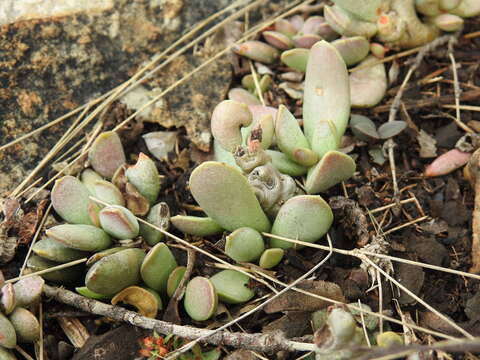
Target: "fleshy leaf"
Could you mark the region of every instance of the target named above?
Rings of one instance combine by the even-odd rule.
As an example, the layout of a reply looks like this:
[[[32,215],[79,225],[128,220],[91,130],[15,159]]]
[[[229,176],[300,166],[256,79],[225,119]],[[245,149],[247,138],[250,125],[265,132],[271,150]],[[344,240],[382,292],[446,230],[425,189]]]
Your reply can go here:
[[[125,201],[122,194],[118,188],[110,182],[103,180],[97,180],[93,185],[93,190],[96,198],[108,204],[112,205],[116,205],[125,206]]]
[[[43,287],[45,282],[40,276],[31,276],[27,278],[23,278],[14,284],[14,288],[16,301],[16,305],[22,307],[26,307],[34,304],[39,302],[43,291]]]
[[[106,178],[111,179],[117,169],[122,165],[126,163],[126,159],[121,141],[117,133],[112,131],[107,131],[99,135],[90,149],[88,154],[89,160],[93,168],[97,173]]]
[[[282,52],[281,56],[281,60],[284,64],[293,69],[301,72],[305,72],[306,70],[309,52],[309,49],[297,48]]]
[[[279,32],[273,31],[264,31],[262,34],[266,41],[271,45],[281,50],[287,50],[293,47],[293,43],[291,39],[286,35]]]
[[[171,218],[172,224],[179,230],[185,234],[193,235],[202,237],[215,235],[223,233],[223,228],[215,222],[215,221],[208,217],[201,217],[181,215],[177,215]]]
[[[210,280],[204,277],[199,276],[192,279],[187,285],[184,297],[184,306],[187,313],[194,321],[203,321],[208,319],[215,313],[218,303],[218,297],[214,287]]]
[[[156,226],[164,230],[168,230],[170,218],[170,213],[168,205],[164,201],[152,207],[148,215],[146,220],[151,224]],[[141,223],[140,226],[140,233],[147,243],[152,247],[164,239],[164,234],[148,225]]]
[[[444,31],[446,31],[450,32],[459,30],[463,25],[464,22],[462,18],[459,16],[451,14],[443,14],[436,16],[433,20],[434,24],[439,28]]]
[[[16,332],[18,342],[27,343],[32,343],[36,341],[40,338],[40,326],[39,322],[35,316],[29,311],[23,308],[19,307],[14,310],[14,311],[9,317],[9,319],[14,328]]]
[[[94,223],[91,217],[90,212],[94,207],[98,213],[98,207],[90,199],[90,193],[85,185],[75,177],[68,175],[56,181],[51,194],[52,205],[56,212],[67,222],[75,224],[84,224],[93,225]]]
[[[192,195],[208,216],[225,229],[232,231],[240,227],[251,227],[261,232],[270,230],[270,223],[267,217],[263,211],[253,191],[246,178],[236,169],[226,164],[208,161],[203,163],[194,170],[190,177],[190,188]]]
[[[471,153],[463,152],[457,149],[453,149],[441,155],[434,160],[431,164],[427,166],[424,173],[426,177],[430,177],[446,175],[455,170],[467,164],[472,154]]]
[[[237,146],[241,145],[242,141],[242,136],[240,130],[241,127],[245,127],[251,124],[253,120],[253,118],[248,106],[239,102],[231,100],[224,100],[216,106],[213,112],[211,120],[211,126],[212,134],[216,141],[227,151],[233,152]]]
[[[37,255],[52,261],[61,262],[68,262],[80,259],[89,256],[89,252],[87,252],[70,248],[58,241],[56,241],[47,237],[39,241],[38,241],[33,245],[32,250]]]
[[[476,16],[480,14],[480,2],[476,0],[462,0],[458,6],[451,10],[450,9],[450,13],[456,15],[460,16],[464,18],[467,18]]]
[[[50,228],[46,231],[46,235],[54,240],[59,242],[68,247],[79,250],[94,252],[104,250],[111,246],[112,242],[108,234],[101,229],[91,225],[71,224],[62,224]]]
[[[361,66],[369,66],[356,71],[355,71],[350,74],[351,107],[368,108],[377,105],[383,98],[386,92],[387,86],[387,78],[384,63],[378,63],[378,59],[373,56],[369,56],[358,65]]]
[[[83,287],[76,287],[75,290],[81,295],[88,298],[99,300],[107,300],[111,298],[111,296],[108,296],[96,293],[90,290],[85,286],[81,286]]]
[[[248,286],[250,279],[247,275],[237,271],[228,269],[221,271],[210,278],[210,280],[214,287],[218,295],[220,301],[231,304],[240,304],[249,301],[256,294]]]
[[[172,297],[184,276],[186,271],[186,267],[184,266],[178,266],[171,272],[168,278],[167,285],[167,296]]]
[[[272,228],[272,234],[292,239],[308,242],[316,242],[328,231],[333,221],[333,214],[327,203],[319,195],[301,195],[289,199],[280,209]],[[285,249],[294,247],[294,244],[283,240],[271,238],[270,243],[271,247]]]
[[[270,156],[272,164],[277,170],[284,174],[292,176],[301,176],[307,173],[307,167],[301,165],[293,161],[286,155],[282,152],[277,151],[273,150],[266,150],[266,153]]]
[[[304,166],[313,166],[318,160],[318,156],[310,150],[310,146],[300,127],[299,123],[286,107],[281,104],[278,110],[275,125],[275,132],[278,148],[292,160]],[[308,155],[301,157],[298,156],[298,150],[300,149]]]
[[[13,284],[9,283],[3,286],[1,290],[1,295],[0,308],[3,313],[7,315],[11,313],[14,309],[16,305],[16,296],[14,289]]]
[[[381,125],[378,129],[378,133],[381,139],[387,139],[395,136],[402,132],[407,126],[407,123],[404,121],[400,121],[397,120],[393,121],[387,122]]]
[[[136,164],[127,168],[125,172],[125,175],[129,182],[138,190],[140,194],[147,198],[150,204],[154,204],[157,200],[161,185],[158,171],[154,162],[147,155],[140,153]]]
[[[349,91],[348,74],[345,63],[336,49],[330,44],[325,41],[320,41],[311,48],[310,52],[305,79],[304,102],[303,109],[304,131],[307,138],[313,150],[322,157],[324,149],[321,143],[325,141],[325,132],[318,129],[321,124],[327,122],[332,132],[335,127],[334,135],[337,143],[345,131],[348,123],[350,111],[350,98]]]
[[[158,302],[156,297],[152,293],[145,289],[141,287],[137,286],[131,286],[124,289],[115,295],[111,300],[112,305],[116,305],[121,302],[134,306],[141,315],[147,317],[151,318],[155,318],[157,314],[158,308]]]
[[[264,243],[262,235],[257,231],[251,228],[243,227],[236,230],[226,237],[225,253],[234,260],[238,262],[250,262],[258,259],[264,251]]]
[[[339,52],[348,67],[349,66],[353,65],[364,59],[368,55],[370,48],[370,43],[366,38],[359,36],[354,37],[344,38],[335,40],[331,43]]]
[[[262,63],[271,64],[278,58],[279,54],[278,50],[271,46],[260,41],[253,40],[249,40],[233,48],[234,52],[237,54]]]
[[[308,194],[314,194],[328,190],[331,187],[349,178],[354,174],[356,167],[354,160],[350,156],[338,151],[330,151],[317,163],[315,167],[309,169],[305,186]]]
[[[265,250],[263,254],[261,256],[259,262],[259,266],[265,269],[269,269],[274,267],[278,265],[282,259],[284,255],[284,250],[281,248],[272,248]]]
[[[149,251],[142,264],[141,269],[141,275],[143,280],[148,286],[162,294],[166,293],[168,277],[173,270],[177,267],[177,263],[173,255],[167,245],[163,243],[158,243]]]
[[[99,180],[103,180],[103,178],[97,173],[93,170],[88,168],[83,171],[81,175],[81,182],[86,186],[89,191],[91,195],[96,196],[94,188],[95,183]]]
[[[309,49],[316,43],[321,40],[322,40],[322,37],[318,35],[314,34],[302,34],[293,37],[294,46],[297,48],[302,48]]]
[[[350,13],[344,10],[340,7],[336,5],[332,6],[325,6],[324,11],[324,15],[327,22],[332,28],[334,30],[338,33],[345,36],[362,36],[368,38],[370,38],[375,35],[377,31],[377,27],[375,23],[360,20]]]
[[[141,265],[145,257],[145,253],[140,249],[126,249],[105,257],[94,263],[87,273],[85,279],[85,283],[88,289],[99,294],[108,295],[113,295],[125,288],[139,283],[141,279],[140,272]]]
[[[242,88],[232,88],[228,93],[228,99],[234,101],[239,102],[248,105],[261,105],[261,103],[259,99],[254,95],[247,90],[246,90]]]
[[[298,30],[295,27],[291,22],[285,19],[278,19],[275,23],[275,30],[287,36],[291,37],[296,34]]]
[[[132,239],[139,235],[139,224],[137,219],[129,210],[121,206],[113,205],[112,206],[108,206],[101,210],[99,216],[102,229],[111,236],[117,239]]]
[[[17,341],[16,331],[15,330],[12,324],[4,315],[0,313],[0,345],[5,348],[11,349],[15,348]]]
[[[59,270],[51,271],[40,276],[46,280],[61,284],[68,284],[73,283],[77,281],[83,276],[84,272],[84,267],[81,265],[77,265]],[[38,256],[34,255],[29,258],[27,262],[27,267],[34,272],[45,270],[52,267],[60,265],[60,263],[55,262],[42,258]]]
[[[365,21],[374,22],[378,19],[378,13],[381,9],[382,0],[332,0],[336,5],[353,14],[360,19]]]

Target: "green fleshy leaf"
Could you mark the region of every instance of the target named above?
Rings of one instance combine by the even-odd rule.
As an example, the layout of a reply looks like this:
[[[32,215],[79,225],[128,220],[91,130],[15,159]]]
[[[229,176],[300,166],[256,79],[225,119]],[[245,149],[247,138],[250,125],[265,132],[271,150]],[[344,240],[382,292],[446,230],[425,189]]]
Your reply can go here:
[[[51,194],[52,205],[56,212],[66,221],[73,224],[81,224],[94,225],[90,212],[93,207],[98,211],[98,207],[90,199],[90,193],[85,185],[81,181],[74,177],[69,175],[63,177],[56,181]]]
[[[133,249],[126,249],[104,257],[94,263],[87,273],[85,279],[85,283],[88,289],[96,293],[106,295],[113,295],[119,292],[125,288],[139,283],[141,279],[140,272],[141,265],[145,257],[144,251],[140,249]]]
[[[192,172],[190,179],[190,188],[192,195],[208,216],[225,229],[232,231],[240,227],[251,227],[261,232],[265,231],[269,231],[271,225],[267,217],[263,211],[253,191],[246,178],[236,169],[226,164],[208,161],[203,163]]]
[[[178,266],[175,258],[166,244],[162,243],[158,243],[149,251],[142,264],[141,269],[141,275],[143,280],[148,286],[162,294],[166,293],[169,274]]]
[[[139,224],[137,219],[128,209],[121,206],[114,205],[108,206],[101,210],[99,214],[100,223],[104,231],[113,237],[122,240],[135,238],[139,233]]]
[[[61,284],[68,284],[76,282],[83,276],[84,272],[84,267],[81,265],[76,265],[70,267],[59,270],[52,271],[41,275],[40,276],[46,280]],[[55,262],[40,257],[35,255],[30,257],[27,262],[27,267],[34,272],[45,270],[52,267],[57,266],[62,264]]]
[[[315,167],[309,169],[305,186],[308,194],[314,194],[328,190],[331,187],[349,178],[354,174],[356,167],[354,160],[349,156],[343,153],[336,151],[329,151],[319,162]]]
[[[304,102],[303,109],[304,131],[312,149],[321,156],[325,152],[322,143],[325,142],[326,135],[329,139],[335,137],[337,144],[345,131],[348,123],[350,112],[350,101],[348,75],[345,63],[336,49],[330,44],[325,41],[320,41],[312,47],[310,51],[307,69],[305,79]],[[329,135],[325,134],[325,130],[329,130]],[[328,127],[323,124],[328,124]]]
[[[293,43],[291,39],[286,35],[279,32],[273,31],[264,31],[262,34],[265,40],[271,45],[278,49],[283,50],[287,50],[293,47]]]
[[[307,173],[308,168],[297,163],[293,161],[286,155],[282,152],[277,151],[273,150],[266,150],[266,152],[271,158],[272,165],[279,171],[284,174],[292,176],[301,176]]]
[[[82,251],[67,247],[60,242],[59,242],[47,237],[35,243],[32,248],[32,251],[37,255],[52,261],[61,262],[68,262],[76,260],[87,257],[91,254],[88,252]]]
[[[250,262],[258,259],[264,251],[264,243],[262,235],[257,231],[251,228],[243,227],[236,230],[226,237],[225,253],[234,260],[238,262]]]
[[[150,210],[146,220],[151,224],[166,231],[169,227],[170,213],[168,205],[164,202],[161,202],[152,207]],[[140,233],[146,242],[151,246],[153,246],[163,240],[165,235],[161,232],[144,223],[140,223]]]
[[[272,228],[272,234],[287,238],[294,239],[306,242],[315,242],[325,235],[333,221],[333,214],[327,203],[319,195],[300,195],[289,199],[280,209]],[[271,247],[285,249],[294,247],[295,244],[282,240],[271,238],[270,243]]]
[[[220,301],[231,304],[240,304],[249,301],[256,294],[248,286],[250,279],[248,276],[240,272],[233,270],[223,270],[211,277],[210,280],[214,287],[218,295]]]
[[[146,155],[140,152],[137,163],[134,166],[128,167],[125,173],[128,180],[138,191],[142,195],[147,198],[151,205],[156,202],[161,186],[159,174],[154,162]]]
[[[184,266],[178,266],[171,272],[168,278],[167,283],[167,296],[172,297],[184,276],[186,271],[186,267]]]
[[[107,233],[101,229],[91,225],[75,224],[61,224],[48,229],[46,235],[56,241],[57,241],[70,248],[85,251],[94,252],[106,249],[112,245],[111,239]]]
[[[272,248],[265,250],[263,254],[261,256],[259,262],[259,266],[265,269],[269,269],[274,267],[278,265],[281,261],[284,255],[284,250],[281,248]]]
[[[171,218],[171,222],[177,229],[186,234],[203,237],[221,234],[223,232],[223,228],[215,222],[215,221],[208,217],[201,217],[181,215],[178,215]]]
[[[363,60],[368,54],[370,50],[370,43],[366,38],[359,36],[354,37],[346,38],[336,40],[331,43],[339,52],[345,62],[347,66],[353,65]]]
[[[281,56],[281,60],[284,64],[293,69],[301,72],[305,72],[306,70],[309,52],[309,49],[299,48],[292,49],[282,52]]]
[[[313,166],[318,160],[318,156],[314,153],[310,151],[310,146],[305,136],[302,131],[298,122],[295,118],[284,105],[280,105],[279,110],[278,108],[275,124],[275,132],[278,148],[292,160],[304,166]],[[310,155],[299,159],[297,151],[301,149]]]

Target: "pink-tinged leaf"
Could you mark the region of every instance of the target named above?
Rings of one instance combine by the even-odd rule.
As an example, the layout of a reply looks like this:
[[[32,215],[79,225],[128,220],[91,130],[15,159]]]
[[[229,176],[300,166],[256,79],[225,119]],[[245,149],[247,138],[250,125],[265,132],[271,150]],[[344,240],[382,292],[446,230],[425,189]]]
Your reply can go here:
[[[258,41],[254,40],[250,40],[243,43],[233,48],[233,49],[237,54],[262,63],[270,64],[274,62],[278,58],[279,54],[278,50],[271,46],[265,43]]]
[[[112,131],[101,133],[94,142],[89,152],[88,156],[91,164],[95,171],[106,178],[111,179],[118,167],[126,163],[126,159],[121,141],[117,133]]]
[[[266,41],[271,45],[281,50],[287,50],[293,47],[293,43],[292,41],[288,36],[276,31],[266,31],[262,33],[262,34]]]
[[[425,172],[425,176],[430,177],[446,175],[459,168],[466,165],[471,156],[471,153],[463,152],[457,149],[453,149],[441,155],[436,159],[432,163],[426,167]]]

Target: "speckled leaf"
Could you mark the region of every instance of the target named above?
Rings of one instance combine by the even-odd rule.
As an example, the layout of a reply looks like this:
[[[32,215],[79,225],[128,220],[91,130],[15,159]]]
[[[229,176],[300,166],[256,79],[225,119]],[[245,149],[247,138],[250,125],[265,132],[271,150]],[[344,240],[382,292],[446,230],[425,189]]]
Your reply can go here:
[[[237,229],[226,237],[225,253],[234,260],[238,262],[250,262],[258,259],[264,251],[264,243],[262,235],[257,231],[247,227]]]

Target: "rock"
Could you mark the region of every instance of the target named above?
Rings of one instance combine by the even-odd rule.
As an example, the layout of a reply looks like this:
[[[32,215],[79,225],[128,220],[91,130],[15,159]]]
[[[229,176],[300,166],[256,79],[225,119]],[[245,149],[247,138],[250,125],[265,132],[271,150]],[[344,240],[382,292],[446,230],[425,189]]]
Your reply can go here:
[[[1,146],[98,97],[125,81],[156,54],[165,49],[196,23],[230,4],[227,0],[202,1],[198,0],[185,1],[181,0],[157,1],[111,0],[76,2],[68,0],[57,1],[49,0],[44,2],[44,7],[63,4],[65,11],[55,17],[34,19],[32,15],[38,11],[30,7],[26,13],[18,13],[24,21],[0,25],[0,52],[2,56],[0,63],[0,105],[2,109]],[[214,105],[224,97],[230,82],[230,69],[227,58],[223,57],[213,62],[157,103],[156,111],[151,121],[157,121],[167,126],[185,126],[194,143],[203,150],[208,150],[210,138],[208,127],[209,117]],[[0,152],[0,193],[13,189],[28,174],[53,146],[71,123],[67,120],[29,139]],[[159,93],[181,77],[218,52],[219,41],[214,41],[215,47],[200,48],[195,55],[189,53],[178,58],[144,85],[149,92]],[[12,1],[8,0],[4,15],[10,19],[0,19],[0,24],[16,19],[9,12]],[[110,114],[118,113],[114,109],[123,105],[113,103]],[[16,5],[24,3],[33,6],[31,1],[15,0]],[[68,3],[85,9],[79,11],[70,9]],[[126,118],[111,116],[115,121]],[[113,7],[104,4],[114,3]]]

